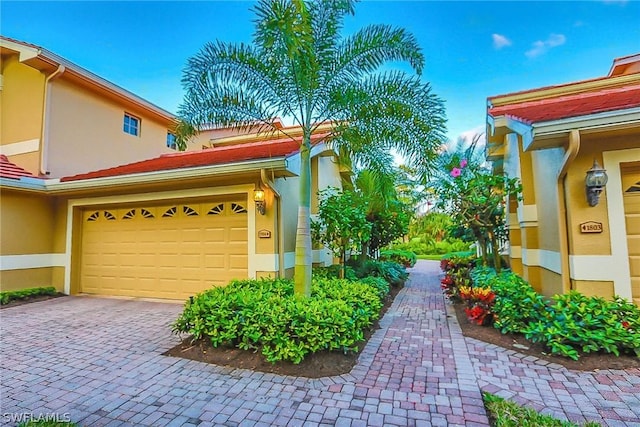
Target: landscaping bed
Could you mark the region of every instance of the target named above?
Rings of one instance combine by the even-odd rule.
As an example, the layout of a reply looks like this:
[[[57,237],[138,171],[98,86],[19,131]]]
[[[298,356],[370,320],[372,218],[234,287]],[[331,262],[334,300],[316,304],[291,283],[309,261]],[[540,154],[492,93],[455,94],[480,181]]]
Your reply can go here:
[[[64,296],[66,295],[57,291],[54,287],[42,287],[40,288],[32,288],[15,291],[10,291],[0,292],[0,309],[14,307],[30,303],[43,301]]]
[[[617,356],[607,353],[592,353],[583,355],[576,361],[566,357],[549,354],[542,344],[529,341],[521,334],[503,334],[498,330],[492,327],[480,326],[469,321],[465,312],[463,303],[453,304],[457,319],[464,336],[512,350],[528,356],[534,356],[549,362],[561,365],[569,369],[585,371],[596,371],[602,369],[626,369],[635,368],[640,369],[640,359],[630,355],[623,355]]]
[[[182,338],[182,342],[164,354],[225,366],[285,375],[315,378],[339,375],[350,372],[368,340],[379,327],[378,321],[388,309],[408,278],[404,264],[412,266],[416,259],[403,259],[402,254],[392,254],[387,261],[369,260],[345,269],[335,266],[314,269],[310,295],[302,296],[294,293],[292,281],[285,279],[235,280],[225,287],[209,289],[186,302],[183,312],[173,324],[173,331]],[[338,275],[344,275],[347,279],[339,279]]]
[[[357,343],[358,351],[346,353],[335,351],[322,351],[309,355],[299,364],[284,361],[273,363],[267,362],[262,354],[258,351],[249,351],[227,346],[213,347],[209,341],[202,339],[192,343],[191,338],[186,338],[178,345],[167,351],[164,355],[189,359],[232,368],[238,368],[289,376],[313,378],[319,378],[340,375],[350,372],[355,365],[359,356],[369,339],[379,328],[378,320],[372,326],[365,331],[364,339]],[[402,287],[392,287],[384,302],[379,319],[383,317]]]
[[[607,300],[603,298],[591,297],[572,291],[548,299],[537,293],[525,280],[509,271],[499,272],[487,267],[478,267],[473,257],[446,257],[440,262],[445,275],[441,282],[444,293],[455,306],[457,318],[465,335],[509,349],[559,364],[571,369],[584,370],[640,368],[640,309],[630,302],[618,297]]]

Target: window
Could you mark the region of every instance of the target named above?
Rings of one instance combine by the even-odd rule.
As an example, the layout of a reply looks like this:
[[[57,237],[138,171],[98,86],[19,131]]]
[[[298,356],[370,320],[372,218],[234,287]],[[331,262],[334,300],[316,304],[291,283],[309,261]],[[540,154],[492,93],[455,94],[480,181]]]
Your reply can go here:
[[[140,130],[140,119],[125,112],[124,117],[123,131],[131,135],[139,136]]]
[[[176,142],[176,135],[170,132],[167,132],[166,144],[168,148],[174,149],[174,151],[177,147]]]

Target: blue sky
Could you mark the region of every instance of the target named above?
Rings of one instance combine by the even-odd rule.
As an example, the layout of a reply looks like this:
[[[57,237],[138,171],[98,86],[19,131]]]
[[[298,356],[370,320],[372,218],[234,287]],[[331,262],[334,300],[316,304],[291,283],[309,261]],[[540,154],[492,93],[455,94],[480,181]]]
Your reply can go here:
[[[357,4],[355,17],[347,18],[344,34],[348,34],[368,24],[381,23],[404,27],[416,35],[428,61],[422,77],[447,104],[448,136],[453,140],[463,133],[484,127],[487,96],[603,76],[608,73],[613,58],[640,52],[640,1],[544,1],[538,2],[438,1],[365,1]],[[182,98],[181,73],[187,59],[198,51],[206,41],[250,42],[253,29],[250,1],[172,2],[168,1],[118,2],[78,1],[56,2],[4,1],[0,3],[0,31],[3,35],[39,45],[129,90],[174,113]]]

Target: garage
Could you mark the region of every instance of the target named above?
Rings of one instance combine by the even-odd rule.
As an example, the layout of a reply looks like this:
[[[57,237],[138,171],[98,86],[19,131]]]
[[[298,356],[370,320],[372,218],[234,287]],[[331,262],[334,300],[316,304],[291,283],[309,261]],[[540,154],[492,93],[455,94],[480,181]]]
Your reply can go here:
[[[233,198],[215,199],[193,203],[186,201],[175,203],[96,207],[83,210],[80,269],[80,292],[89,294],[170,299],[183,299],[214,286],[224,285],[234,278],[244,278],[248,276],[247,204],[246,195]]]
[[[627,239],[632,295],[633,301],[640,306],[640,167],[623,171],[623,187],[625,190],[623,199],[625,215],[625,220]]]

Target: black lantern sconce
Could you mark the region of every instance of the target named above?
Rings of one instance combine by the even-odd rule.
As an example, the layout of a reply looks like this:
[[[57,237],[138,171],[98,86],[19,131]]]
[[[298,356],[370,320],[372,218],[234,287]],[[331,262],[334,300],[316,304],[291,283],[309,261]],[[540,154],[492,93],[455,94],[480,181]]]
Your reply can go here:
[[[261,215],[265,215],[266,209],[265,194],[264,190],[261,189],[259,185],[258,184],[254,190],[254,194],[253,194],[257,212],[261,214]]]
[[[595,207],[599,202],[600,194],[609,180],[605,170],[598,163],[594,158],[594,162],[592,168],[587,171],[585,180],[587,200],[590,207]]]

